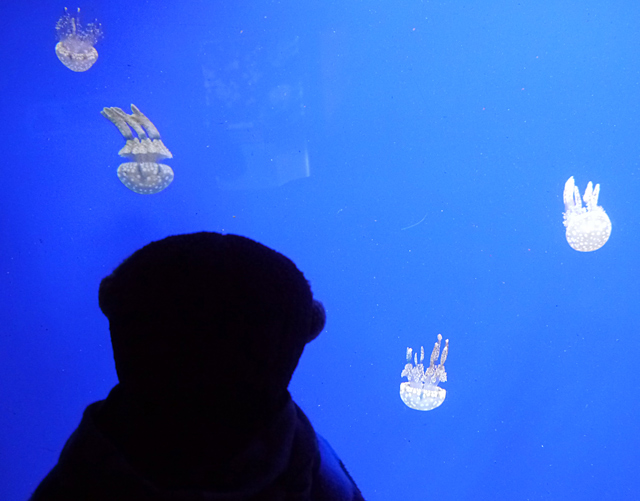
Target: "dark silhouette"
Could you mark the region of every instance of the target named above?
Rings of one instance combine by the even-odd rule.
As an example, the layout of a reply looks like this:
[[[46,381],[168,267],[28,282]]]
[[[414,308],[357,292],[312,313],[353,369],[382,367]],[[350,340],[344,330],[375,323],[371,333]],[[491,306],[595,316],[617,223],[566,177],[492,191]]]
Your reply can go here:
[[[204,232],[169,237],[138,250],[100,283],[99,305],[109,321],[118,381],[105,400],[88,405],[78,429],[71,435],[56,465],[33,494],[31,500],[194,500],[363,500],[362,495],[330,445],[318,435],[286,390],[305,345],[322,332],[326,315],[321,303],[314,300],[309,284],[294,263],[280,253],[244,237]]]

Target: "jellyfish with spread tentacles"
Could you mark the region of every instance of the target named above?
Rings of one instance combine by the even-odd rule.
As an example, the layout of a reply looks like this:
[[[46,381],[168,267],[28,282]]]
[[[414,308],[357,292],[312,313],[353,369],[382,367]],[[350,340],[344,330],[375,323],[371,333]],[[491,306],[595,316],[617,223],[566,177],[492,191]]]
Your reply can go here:
[[[564,220],[567,241],[572,248],[581,252],[587,252],[594,251],[602,247],[608,240],[611,234],[612,226],[610,219],[602,207],[597,204],[601,185],[596,184],[594,189],[592,182],[588,182],[583,198],[586,207],[583,207],[579,190],[575,185],[573,175],[566,181],[563,196],[565,207]]]
[[[126,187],[139,194],[155,194],[165,189],[173,181],[174,175],[173,170],[168,166],[158,161],[174,157],[161,140],[159,132],[154,125],[135,105],[131,104],[132,114],[129,115],[121,109],[116,107],[105,107],[100,113],[112,122],[126,140],[125,146],[119,151],[119,155],[133,160],[120,165],[117,172],[119,178]],[[132,130],[136,133],[138,137],[134,137]]]
[[[78,8],[76,15],[71,15],[65,7],[65,12],[56,24],[56,33],[59,41],[55,48],[56,55],[63,64],[74,72],[83,72],[88,70],[97,60],[98,54],[94,46],[102,36],[101,26],[97,21],[90,23],[83,27],[80,23],[79,17],[80,9]]]
[[[440,357],[440,350],[442,337],[439,333],[430,358],[430,364],[428,368],[424,369],[424,347],[421,347],[420,361],[416,352],[414,356],[411,348],[407,348],[407,363],[400,377],[408,377],[408,381],[400,384],[400,395],[403,402],[409,407],[416,410],[427,411],[437,408],[444,402],[446,395],[446,390],[439,387],[439,383],[448,381],[444,365],[448,354],[449,340],[445,340],[445,346]],[[413,354],[414,365],[411,363]],[[438,364],[439,355],[440,359]]]

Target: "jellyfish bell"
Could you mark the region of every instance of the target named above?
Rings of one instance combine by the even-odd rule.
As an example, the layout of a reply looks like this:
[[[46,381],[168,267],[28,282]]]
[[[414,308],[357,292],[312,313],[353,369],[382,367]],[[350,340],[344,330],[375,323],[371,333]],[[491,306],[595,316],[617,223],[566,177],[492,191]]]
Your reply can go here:
[[[426,411],[434,409],[440,406],[444,401],[446,397],[446,390],[437,386],[430,385],[426,385],[422,388],[413,388],[409,382],[405,382],[401,384],[400,391],[400,395],[403,402],[409,407],[416,410]]]
[[[566,181],[563,196],[565,206],[564,221],[567,242],[573,249],[582,252],[591,252],[599,249],[607,242],[611,234],[612,226],[609,217],[602,207],[598,205],[600,187],[598,183],[594,188],[592,182],[588,183],[582,198],[572,176]],[[585,206],[582,205],[583,199]]]
[[[98,57],[98,53],[94,47],[97,42],[102,36],[102,32],[99,22],[90,23],[83,27],[80,23],[79,18],[80,9],[72,16],[65,7],[65,12],[56,24],[56,33],[59,41],[56,45],[55,50],[57,56],[62,63],[71,70],[75,72],[83,72],[88,70],[96,61]]]
[[[429,367],[425,370],[424,365],[424,347],[421,347],[420,360],[417,354],[413,355],[411,348],[407,348],[407,363],[400,377],[407,377],[408,381],[400,384],[400,396],[405,405],[415,410],[428,411],[439,407],[444,401],[446,397],[446,390],[438,386],[440,382],[447,382],[447,376],[444,365],[448,354],[449,339],[447,339],[438,364],[442,337],[439,333],[431,355]],[[414,363],[412,365],[412,354]]]
[[[75,72],[83,72],[88,70],[96,61],[98,57],[98,53],[92,45],[77,39],[67,39],[56,44],[55,51],[59,59],[66,67]]]
[[[163,190],[171,184],[174,178],[173,170],[168,165],[151,162],[130,162],[121,164],[117,171],[118,178],[129,189],[139,194],[153,194],[158,193]]]

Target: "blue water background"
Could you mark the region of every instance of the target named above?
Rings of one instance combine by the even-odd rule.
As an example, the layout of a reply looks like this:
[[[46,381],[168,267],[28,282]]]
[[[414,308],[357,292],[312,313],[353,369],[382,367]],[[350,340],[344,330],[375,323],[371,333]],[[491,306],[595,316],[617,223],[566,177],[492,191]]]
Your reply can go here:
[[[125,257],[148,242],[179,233],[206,230],[243,234],[283,252],[302,269],[329,313],[326,331],[306,349],[291,385],[292,394],[316,427],[332,443],[368,500],[639,499],[640,435],[639,203],[640,5],[636,2],[566,1],[476,2],[340,1],[83,2],[84,20],[98,18],[105,27],[97,64],[85,73],[72,73],[56,59],[54,27],[64,5],[53,2],[2,2],[3,37],[0,70],[0,483],[3,500],[24,500],[53,465],[87,404],[104,397],[116,382],[107,323],[97,305],[98,283]],[[247,165],[223,132],[231,119],[242,120],[248,85],[237,88],[235,106],[225,111],[222,93],[213,107],[211,81],[202,68],[228,68],[235,63],[260,69],[251,86],[274,152],[291,140],[307,149],[310,174],[277,186],[228,186]],[[140,196],[123,187],[116,175],[123,138],[99,112],[105,105],[126,108],[133,102],[156,124],[173,156],[174,183],[159,195]],[[407,409],[398,396],[406,347],[430,349],[438,332],[450,340],[446,402],[433,412]],[[566,244],[562,222],[564,182],[573,174],[582,192],[588,181],[601,184],[600,201],[614,224],[610,242],[594,253],[577,253]],[[270,162],[256,161],[253,174],[270,172]],[[277,115],[278,102],[289,114]]]

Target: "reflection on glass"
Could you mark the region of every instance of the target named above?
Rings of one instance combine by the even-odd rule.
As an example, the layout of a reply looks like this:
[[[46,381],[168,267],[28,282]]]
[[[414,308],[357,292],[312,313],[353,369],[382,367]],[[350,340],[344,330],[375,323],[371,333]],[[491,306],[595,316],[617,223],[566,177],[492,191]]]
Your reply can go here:
[[[218,188],[232,190],[260,189],[280,186],[292,181],[310,176],[310,157],[307,138],[307,67],[312,59],[305,57],[305,47],[296,30],[282,24],[269,33],[225,33],[224,27],[214,33],[201,47],[202,72],[204,81],[205,121],[204,131],[209,138],[206,155],[210,156]]]

